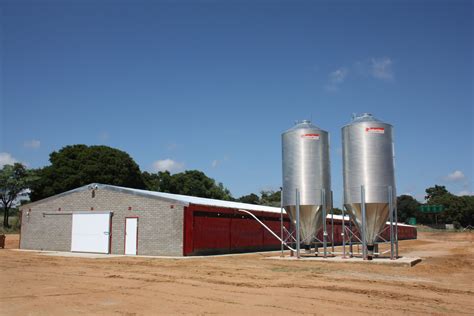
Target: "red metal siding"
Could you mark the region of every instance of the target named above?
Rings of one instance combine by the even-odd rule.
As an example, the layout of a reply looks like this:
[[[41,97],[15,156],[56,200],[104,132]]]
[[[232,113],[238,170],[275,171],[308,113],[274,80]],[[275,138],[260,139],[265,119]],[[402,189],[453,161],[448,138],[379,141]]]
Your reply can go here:
[[[210,249],[217,250],[224,252],[229,252],[231,243],[230,242],[230,237],[229,233],[231,225],[231,220],[228,218],[216,218],[194,217],[194,227],[193,250],[198,250],[205,251]]]
[[[280,241],[277,239],[258,223],[254,218],[235,209],[222,208],[190,204],[184,211],[184,236],[183,255],[191,255],[240,252],[264,250],[275,250],[280,248]],[[253,213],[266,225],[279,236],[280,234],[280,214],[274,213],[259,212],[255,211]],[[408,239],[416,239],[417,236],[416,227],[404,226],[398,226],[398,232],[399,240]],[[342,221],[334,219],[334,238],[336,244],[342,244]],[[284,215],[285,222],[284,223],[285,227],[289,230],[290,223],[287,216]],[[330,219],[327,222],[328,235],[328,242],[331,237],[330,224]],[[389,228],[383,233],[383,237],[387,239],[389,235]],[[322,232],[320,231],[317,236],[322,240]],[[358,235],[356,228],[353,225],[352,230]]]
[[[279,246],[281,242],[277,239],[269,232],[265,229],[263,235],[263,241],[264,245],[269,246]],[[267,226],[275,233],[279,236],[281,235],[280,221],[270,221],[264,220],[263,223]],[[289,222],[285,222],[287,229],[289,229]]]
[[[280,242],[275,238],[253,218],[246,214],[235,209],[228,209],[198,205],[189,205],[184,212],[184,236],[183,255],[209,254],[216,253],[228,253],[274,249],[279,249]],[[279,235],[280,233],[280,214],[276,214],[263,212],[251,212],[255,215]],[[285,215],[285,225],[289,230],[289,222]]]
[[[183,231],[183,255],[189,254],[193,252],[193,231],[194,227],[193,220],[193,210],[188,208],[189,207],[184,207],[184,215],[183,222],[184,220],[183,226],[184,224]]]
[[[231,248],[234,249],[246,248],[250,249],[254,248],[257,249],[263,245],[263,228],[256,220],[247,218],[232,218],[231,223],[230,237],[231,241]],[[257,216],[261,214],[253,213]],[[240,214],[236,214],[237,216]]]

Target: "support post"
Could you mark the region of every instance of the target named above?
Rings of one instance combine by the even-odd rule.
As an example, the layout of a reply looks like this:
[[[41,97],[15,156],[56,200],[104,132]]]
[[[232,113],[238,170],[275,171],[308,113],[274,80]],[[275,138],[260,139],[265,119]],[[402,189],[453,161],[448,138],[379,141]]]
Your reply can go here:
[[[331,248],[333,254],[335,252],[334,237],[334,215],[333,198],[333,192],[331,189],[331,241],[332,246]]]
[[[326,221],[327,213],[326,193],[325,189],[322,189],[321,192],[322,196],[321,197],[322,206],[323,210],[322,218],[323,224],[323,248],[324,252],[323,253],[323,257],[326,258],[327,256],[327,228]]]
[[[398,218],[397,209],[397,205],[396,201],[394,206],[395,224],[395,258],[398,259],[399,255],[398,235]]]
[[[283,226],[284,228],[283,213],[283,190],[281,186],[280,188],[280,196],[281,204],[280,202],[281,212],[280,216],[281,234],[281,257],[284,257],[284,246],[283,242],[284,236],[284,231]]]
[[[346,257],[346,246],[345,241],[346,243],[345,236],[345,218],[344,205],[343,203],[341,210],[342,208],[342,233],[341,231],[342,240],[343,254],[342,258],[345,259]]]
[[[393,203],[392,188],[390,185],[388,188],[389,213],[390,225],[390,260],[394,260],[394,212]]]
[[[367,257],[367,250],[366,229],[366,215],[365,194],[365,188],[363,184],[361,187],[361,202],[362,222],[361,236],[362,242],[362,251],[363,259],[365,260],[369,259]]]
[[[296,254],[298,259],[300,259],[300,196],[299,191],[300,190],[296,189]]]
[[[349,246],[350,256],[352,259],[353,255],[353,251],[352,236],[353,238],[352,233],[352,220],[349,220],[349,229],[351,233],[349,236]]]

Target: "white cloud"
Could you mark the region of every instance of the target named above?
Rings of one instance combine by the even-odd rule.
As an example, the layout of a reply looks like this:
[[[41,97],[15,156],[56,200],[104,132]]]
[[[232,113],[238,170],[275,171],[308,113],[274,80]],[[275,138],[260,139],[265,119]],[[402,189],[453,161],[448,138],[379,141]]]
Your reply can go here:
[[[329,78],[330,82],[335,83],[343,83],[348,74],[348,70],[345,68],[340,68],[334,71],[329,74]]]
[[[394,78],[393,70],[392,69],[392,65],[393,63],[391,59],[387,57],[382,57],[384,58],[372,58],[370,61],[370,71],[372,76],[378,79],[390,80]]]
[[[390,80],[394,79],[393,62],[390,57],[382,57],[378,58],[375,57],[355,62],[349,69],[345,67],[341,67],[329,73],[326,85],[324,87],[325,91],[334,92],[338,91],[341,84],[345,82],[350,72],[351,73],[358,77],[372,77],[376,79],[386,80]]]
[[[176,173],[184,170],[184,163],[181,163],[168,158],[168,159],[153,161],[152,168],[154,172],[163,171],[168,171],[171,173]]]
[[[325,86],[325,90],[333,92],[338,90],[338,86],[344,82],[348,74],[348,70],[346,68],[342,67],[338,69],[337,69],[329,74],[328,78],[328,82]]]
[[[34,140],[29,140],[24,142],[23,145],[26,148],[34,149],[38,149],[41,145],[41,142],[38,140],[32,139]]]
[[[2,167],[5,165],[12,165],[17,162],[19,162],[10,154],[5,152],[1,152],[3,153],[0,153],[0,167]]]
[[[213,160],[211,164],[212,168],[216,168],[218,166],[220,162],[219,160]]]
[[[467,196],[474,195],[474,192],[473,192],[466,190],[462,190],[464,191],[460,191],[460,192],[456,194],[459,196]]]
[[[461,180],[465,179],[465,176],[462,171],[457,170],[449,174],[445,177],[444,178],[445,180],[453,182],[461,181]]]
[[[390,57],[382,57],[378,58],[374,57],[369,59],[355,62],[353,68],[354,73],[360,76],[365,77],[372,77],[376,79],[384,80],[388,81],[394,79],[393,62]]]

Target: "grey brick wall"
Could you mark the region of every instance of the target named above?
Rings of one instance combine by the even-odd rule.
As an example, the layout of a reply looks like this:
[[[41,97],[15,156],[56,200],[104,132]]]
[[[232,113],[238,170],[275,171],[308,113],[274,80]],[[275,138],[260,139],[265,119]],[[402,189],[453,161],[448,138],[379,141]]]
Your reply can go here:
[[[112,233],[111,254],[124,254],[124,240],[125,218],[134,216],[138,218],[138,255],[147,255],[182,256],[183,250],[183,213],[184,207],[169,201],[110,190],[106,188],[98,188],[93,199],[91,190],[84,190],[62,195],[22,206],[21,249],[70,251],[71,242],[72,217],[71,212],[82,211],[94,212],[113,211],[112,222]]]
[[[22,220],[22,230],[21,243],[20,248],[25,249],[49,250],[66,251],[70,251],[71,247],[71,239],[72,215],[63,214],[48,216],[43,216],[41,212],[30,212],[30,215],[24,214]]]

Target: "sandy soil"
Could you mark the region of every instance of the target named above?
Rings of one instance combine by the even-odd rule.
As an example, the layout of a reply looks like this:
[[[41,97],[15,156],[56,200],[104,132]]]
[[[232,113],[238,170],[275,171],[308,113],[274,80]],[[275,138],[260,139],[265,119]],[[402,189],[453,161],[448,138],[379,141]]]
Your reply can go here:
[[[419,241],[400,241],[400,253],[407,256],[421,256],[424,260],[413,268],[406,267],[364,264],[261,260],[276,253],[254,254],[213,258],[185,259],[117,258],[96,259],[53,257],[31,252],[0,249],[0,315],[104,315],[108,314],[131,315],[180,314],[244,314],[251,315],[270,314],[274,315],[291,313],[324,315],[345,314],[428,314],[435,315],[458,314],[474,315],[474,252],[473,247],[474,233],[419,233]],[[18,244],[17,235],[7,235],[8,248],[15,248]]]

